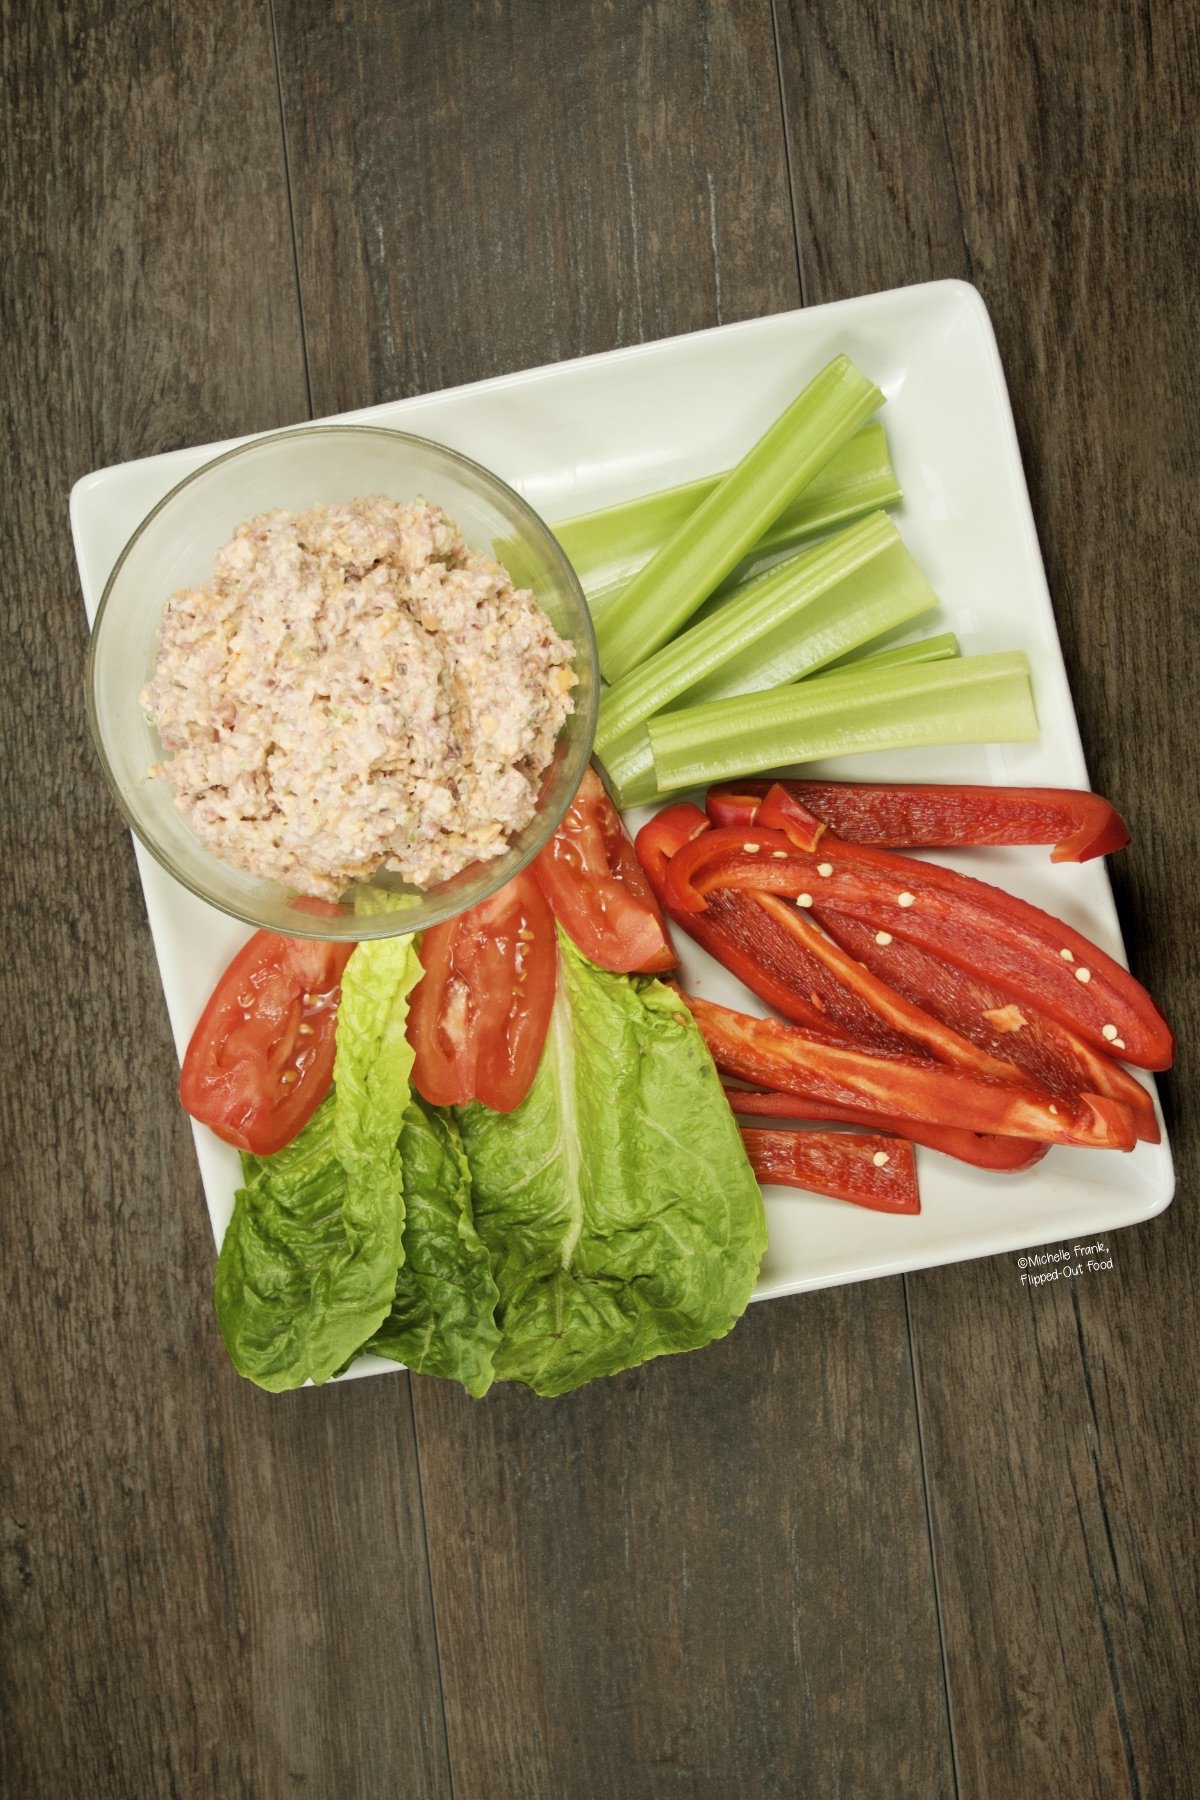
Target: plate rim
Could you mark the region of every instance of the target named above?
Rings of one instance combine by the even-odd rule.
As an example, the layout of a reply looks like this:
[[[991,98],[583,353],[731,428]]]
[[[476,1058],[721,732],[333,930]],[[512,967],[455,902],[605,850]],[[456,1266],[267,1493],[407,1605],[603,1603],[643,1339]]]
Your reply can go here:
[[[164,494],[195,467],[238,446],[285,431],[401,420],[410,412],[548,383],[564,384],[583,371],[627,366],[773,333],[804,338],[834,319],[919,305],[922,300],[956,306],[967,314],[986,364],[990,402],[998,409],[1009,502],[1015,505],[1023,551],[1036,578],[1035,603],[1055,650],[1075,783],[1087,781],[1086,763],[1023,464],[1012,404],[993,323],[979,288],[959,278],[945,278],[769,313],[509,371],[443,388],[201,444],[185,445],[103,466],[79,476],[70,487],[70,525],[89,626],[110,571],[95,546],[96,514],[102,506],[111,514],[114,497],[125,501],[150,473],[164,479]],[[1068,1241],[1068,1236],[1030,1237],[1028,1229],[996,1230],[962,1244],[914,1246],[911,1255],[890,1254],[875,1266],[854,1266],[839,1272],[761,1274],[751,1300],[767,1300],[890,1275],[901,1275]],[[1176,1170],[1155,1084],[1149,1079],[1162,1131],[1159,1179],[1132,1190],[1096,1189],[1123,1217],[1096,1230],[1119,1231],[1158,1218],[1175,1197]],[[135,837],[134,846],[165,1000],[172,1011],[164,959],[165,919],[158,917],[158,879],[171,880],[147,861]],[[206,1131],[192,1123],[201,1179],[216,1243],[221,1235],[210,1189],[213,1161]],[[1104,883],[1122,957],[1126,949],[1106,867],[1097,871]],[[768,1218],[773,1206],[804,1204],[806,1197],[768,1189]],[[500,470],[502,478],[522,491],[511,471]],[[400,1366],[388,1363],[362,1372],[383,1372]],[[144,512],[133,523],[123,543],[139,528]],[[419,436],[437,436],[419,427]]]

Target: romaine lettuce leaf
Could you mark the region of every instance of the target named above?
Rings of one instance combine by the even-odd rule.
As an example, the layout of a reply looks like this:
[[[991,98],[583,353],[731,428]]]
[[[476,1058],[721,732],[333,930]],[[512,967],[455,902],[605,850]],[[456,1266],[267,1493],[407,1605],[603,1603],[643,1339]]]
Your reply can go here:
[[[499,1332],[494,1319],[498,1295],[487,1250],[476,1232],[472,1217],[470,1174],[456,1121],[450,1112],[428,1106],[414,1094],[406,1114],[400,1141],[405,1193],[404,1261],[398,1273],[391,1312],[363,1349],[400,1362],[415,1371],[459,1380],[474,1397],[482,1396],[492,1383]]]
[[[239,1372],[273,1390],[326,1380],[367,1349],[428,1373],[459,1380],[476,1396],[501,1376],[553,1395],[667,1352],[698,1348],[728,1331],[747,1303],[767,1241],[761,1197],[707,1051],[690,1015],[670,989],[650,979],[610,975],[592,966],[561,932],[558,995],[543,1060],[528,1099],[510,1115],[471,1105],[454,1114],[428,1107],[409,1092],[413,1055],[405,1036],[408,996],[422,972],[409,938],[363,944],[349,961],[343,982],[333,1092],[297,1139],[271,1158],[244,1157],[245,1181],[217,1261],[216,1302],[222,1334]]]
[[[217,1261],[215,1300],[220,1330],[236,1368],[259,1385],[277,1391],[327,1379],[348,1361],[386,1318],[393,1303],[403,1251],[404,1200],[399,1142],[408,1102],[413,1053],[405,1036],[408,996],[422,972],[411,938],[400,937],[360,944],[346,966],[339,1009],[333,1092],[294,1142],[269,1158],[243,1157],[244,1180]]]
[[[729,1332],[750,1297],[767,1240],[762,1199],[710,1057],[690,1016],[671,990],[655,980],[608,974],[589,964],[560,931],[560,979],[544,1057],[527,1099],[509,1115],[470,1105],[459,1114],[470,1169],[475,1226],[490,1251],[499,1294],[496,1374],[553,1396],[664,1353],[695,1349]]]

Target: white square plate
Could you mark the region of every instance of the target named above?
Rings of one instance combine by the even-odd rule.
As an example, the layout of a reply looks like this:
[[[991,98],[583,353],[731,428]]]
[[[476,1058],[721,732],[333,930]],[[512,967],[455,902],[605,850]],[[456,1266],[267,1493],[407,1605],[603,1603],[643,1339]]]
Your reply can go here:
[[[932,779],[1085,787],[1087,778],[994,335],[980,295],[966,284],[948,280],[774,316],[540,368],[341,416],[416,432],[463,452],[499,473],[551,522],[730,465],[829,357],[844,350],[885,392],[882,417],[905,499],[896,515],[902,534],[941,598],[940,616],[921,620],[921,632],[953,628],[966,651],[1024,648],[1031,660],[1042,736],[1034,744],[858,757],[820,765],[816,772],[857,779]],[[1175,1185],[1166,1139],[1124,1154],[1054,1148],[1037,1167],[1019,1176],[985,1173],[920,1150],[921,1215],[895,1218],[780,1189],[766,1192],[770,1243],[755,1298],[764,1298],[1057,1241],[1079,1242],[1153,1216],[1168,1206]],[[244,928],[190,896],[135,845],[172,1027],[181,1054],[214,981],[246,934]],[[71,498],[72,526],[89,619],[119,553],[143,517],[175,483],[227,445],[211,444],[101,470],[78,481]],[[1052,865],[1047,849],[978,851],[956,861],[1057,914],[1123,961],[1124,952],[1104,866]],[[196,1127],[197,1152],[216,1239],[224,1234],[240,1174],[236,1153]],[[690,943],[683,943],[686,986],[747,1011],[753,998]]]

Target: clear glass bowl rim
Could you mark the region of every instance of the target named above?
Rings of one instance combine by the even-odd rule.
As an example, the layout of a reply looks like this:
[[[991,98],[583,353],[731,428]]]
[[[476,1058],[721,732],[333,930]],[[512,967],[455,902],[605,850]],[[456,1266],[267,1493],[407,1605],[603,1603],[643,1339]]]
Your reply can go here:
[[[524,497],[493,471],[459,451],[418,434],[369,423],[314,422],[259,434],[235,443],[183,476],[143,517],[122,548],[105,583],[89,635],[85,667],[85,705],[90,733],[108,786],[124,818],[139,843],[171,877],[207,905],[254,928],[281,931],[280,927],[224,902],[155,844],[129,801],[111,765],[99,719],[95,694],[97,647],[110,600],[126,561],[154,521],[185,491],[221,465],[281,441],[318,436],[371,436],[406,444],[455,465],[484,486],[499,490],[551,562],[557,564],[566,586],[577,601],[585,645],[576,644],[576,663],[586,662],[592,672],[587,710],[571,752],[579,765],[559,796],[538,815],[538,840],[519,864],[461,904],[448,896],[445,906],[422,907],[423,917],[415,924],[403,909],[355,916],[342,915],[338,932],[322,929],[319,917],[297,911],[295,928],[288,924],[287,935],[322,940],[365,941],[403,935],[439,923],[480,902],[523,869],[550,838],[566,812],[590,763],[600,697],[598,653],[590,611],[576,572],[550,528]]]

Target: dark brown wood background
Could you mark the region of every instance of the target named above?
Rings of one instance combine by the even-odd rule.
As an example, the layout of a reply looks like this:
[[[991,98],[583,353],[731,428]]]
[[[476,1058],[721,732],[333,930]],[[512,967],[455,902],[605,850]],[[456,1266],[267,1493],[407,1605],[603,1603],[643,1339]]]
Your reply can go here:
[[[1198,386],[1197,13],[1184,1],[820,0],[272,0],[4,0],[3,19],[3,567],[5,1003],[0,1544],[2,1792],[16,1800],[150,1796],[642,1800],[682,1797],[1184,1797],[1198,1792],[1197,1440],[1196,809]],[[1176,1022],[1182,1055],[1162,1087],[1181,1175],[1174,1207],[1114,1240],[1113,1272],[1029,1295],[1008,1257],[758,1306],[723,1344],[549,1403],[506,1390],[483,1403],[407,1375],[271,1399],[227,1366],[209,1309],[213,1253],[129,841],[89,748],[81,699],[85,625],[65,516],[70,482],[105,464],[645,339],[939,276],[974,280],[995,318],[1092,776],[1132,820],[1136,840],[1112,870],[1132,961]]]

